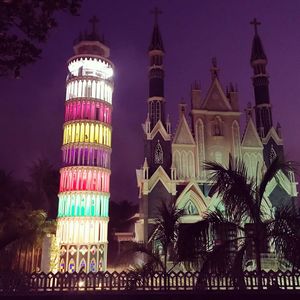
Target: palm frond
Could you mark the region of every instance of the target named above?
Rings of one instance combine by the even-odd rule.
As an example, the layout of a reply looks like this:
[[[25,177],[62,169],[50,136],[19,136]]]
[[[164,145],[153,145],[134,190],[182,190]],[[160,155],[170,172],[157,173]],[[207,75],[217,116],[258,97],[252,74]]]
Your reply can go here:
[[[220,275],[226,275],[231,274],[236,271],[238,274],[243,267],[242,261],[245,250],[244,241],[244,237],[238,237],[240,238],[227,239],[216,245],[210,250],[205,253],[204,262],[201,268],[199,276],[200,277],[204,278],[208,276],[212,273]],[[240,241],[242,241],[242,246],[235,250],[233,250]]]
[[[168,251],[168,247],[173,246],[176,244],[178,238],[179,220],[182,215],[184,211],[176,207],[175,203],[168,204],[163,201],[158,209],[158,216],[155,220],[155,229],[153,235],[153,239],[158,241],[161,243],[165,253]]]
[[[146,268],[150,269],[157,270],[159,269],[164,270],[164,265],[159,256],[158,253],[154,252],[148,247],[143,244],[139,243],[131,242],[129,245],[127,250],[125,250],[119,258],[119,263],[131,264],[133,259],[135,255],[140,255],[144,256],[142,264],[138,266],[137,265],[136,263],[133,264],[137,270],[137,268]]]
[[[203,258],[206,254],[207,250],[211,247],[210,242],[210,232],[209,234],[210,225],[208,220],[204,219],[195,223],[187,224],[183,224],[180,226],[179,235],[177,246],[178,251],[178,256],[177,260],[182,262],[195,268],[198,269],[202,263]]]
[[[253,219],[257,217],[257,211],[255,197],[255,185],[252,179],[248,177],[245,164],[240,160],[231,161],[230,157],[230,162],[228,167],[225,167],[220,164],[213,162],[205,162],[205,169],[211,172],[210,178],[213,182],[212,189],[216,194],[220,196],[224,205],[226,211],[236,219],[236,223],[245,217]]]
[[[283,206],[277,209],[275,213],[274,220],[268,222],[267,227],[267,233],[269,238],[275,246],[276,253],[281,257],[288,260],[293,266],[299,268],[300,266],[300,255],[299,251],[300,247],[300,215],[296,212],[291,204],[290,206]]]

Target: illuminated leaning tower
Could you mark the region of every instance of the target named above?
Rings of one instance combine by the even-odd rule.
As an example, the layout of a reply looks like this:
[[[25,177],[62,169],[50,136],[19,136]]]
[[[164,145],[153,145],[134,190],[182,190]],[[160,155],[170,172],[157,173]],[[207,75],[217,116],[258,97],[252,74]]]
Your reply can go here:
[[[81,270],[87,272],[95,272],[107,269],[107,240],[109,200],[111,143],[111,126],[113,79],[113,63],[109,60],[110,50],[96,32],[95,28],[96,18],[91,18],[92,33],[81,35],[74,45],[75,55],[68,60],[68,75],[66,81],[65,122],[63,126],[63,144],[62,148],[63,160],[63,166],[60,171],[60,181],[57,234],[60,251],[59,271],[64,272],[72,272]]]

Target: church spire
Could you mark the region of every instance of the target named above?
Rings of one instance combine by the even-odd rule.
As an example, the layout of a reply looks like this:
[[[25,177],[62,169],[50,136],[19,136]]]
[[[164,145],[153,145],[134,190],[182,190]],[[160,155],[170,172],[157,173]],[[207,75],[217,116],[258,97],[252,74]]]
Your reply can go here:
[[[255,100],[255,111],[257,131],[261,137],[265,137],[272,126],[272,116],[270,100],[269,93],[269,77],[266,71],[267,59],[261,40],[258,34],[258,27],[261,23],[255,18],[249,23],[254,26],[254,37],[252,43],[251,59],[250,60],[252,68],[254,73],[252,78],[254,90]]]
[[[148,52],[150,60],[149,73],[149,88],[148,109],[151,125],[152,129],[159,120],[165,125],[165,110],[164,87],[164,75],[163,62],[164,50],[163,43],[161,35],[158,24],[158,15],[162,13],[157,7],[150,13],[154,14],[154,26],[149,48],[149,52]]]
[[[154,50],[160,50],[164,52],[164,48],[162,39],[158,24],[158,15],[162,14],[162,10],[161,12],[156,6],[151,12],[153,15],[154,13],[154,26],[152,34],[152,36],[149,47],[149,51]]]
[[[251,63],[259,59],[263,60],[267,60],[267,58],[263,48],[261,40],[258,34],[258,30],[257,29],[260,24],[261,26],[261,22],[258,22],[256,18],[254,18],[254,20],[249,23],[254,26],[254,36],[252,45],[251,58]]]

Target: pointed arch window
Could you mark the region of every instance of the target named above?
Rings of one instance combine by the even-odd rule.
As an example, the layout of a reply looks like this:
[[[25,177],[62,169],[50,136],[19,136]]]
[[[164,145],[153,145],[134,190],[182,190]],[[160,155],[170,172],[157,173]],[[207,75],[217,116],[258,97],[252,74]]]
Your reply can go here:
[[[187,215],[197,215],[199,214],[198,210],[195,205],[193,201],[189,200],[184,207],[184,214]]]
[[[75,262],[73,258],[71,258],[69,262],[69,272],[73,273],[74,271],[75,273],[76,265],[75,267]]]
[[[235,158],[238,158],[240,155],[240,137],[239,126],[237,121],[234,121],[232,125],[232,129],[233,145],[233,154]]]
[[[215,136],[222,136],[223,134],[222,121],[220,117],[218,116],[213,120],[212,125],[212,135]]]
[[[163,164],[163,150],[160,144],[159,139],[155,148],[154,160],[155,164]]]
[[[155,108],[155,123],[159,121],[160,120],[161,112],[161,108],[160,101],[156,101]]]
[[[90,271],[92,272],[96,272],[96,262],[95,258],[93,258],[90,263]]]
[[[60,272],[65,272],[65,263],[63,257],[60,262]]]
[[[277,156],[277,154],[273,146],[272,144],[269,157],[270,163],[272,163]]]
[[[82,272],[86,272],[86,262],[84,258],[83,258],[80,263],[80,269]]]

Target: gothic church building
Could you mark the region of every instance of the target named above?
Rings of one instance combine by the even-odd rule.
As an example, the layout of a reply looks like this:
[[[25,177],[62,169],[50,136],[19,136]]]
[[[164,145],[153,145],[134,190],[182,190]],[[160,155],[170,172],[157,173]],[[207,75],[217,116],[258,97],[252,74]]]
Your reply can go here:
[[[253,71],[252,83],[254,90],[254,107],[250,103],[246,110],[246,127],[242,130],[240,123],[242,115],[239,105],[237,90],[232,84],[224,91],[219,76],[219,72],[215,58],[213,59],[211,69],[211,83],[205,96],[202,92],[198,83],[193,83],[191,93],[191,110],[187,112],[187,106],[183,103],[179,105],[179,121],[175,132],[171,133],[171,124],[166,115],[164,91],[164,66],[163,61],[165,52],[162,37],[156,20],[154,26],[148,54],[150,59],[149,74],[149,97],[147,101],[148,111],[143,127],[144,135],[144,160],[142,168],[136,171],[139,191],[140,205],[139,218],[135,225],[135,239],[139,242],[147,241],[151,238],[152,230],[158,207],[162,201],[175,201],[177,207],[184,209],[184,215],[180,221],[184,223],[191,223],[201,220],[203,213],[217,206],[220,201],[216,196],[210,197],[209,192],[210,186],[207,174],[203,166],[204,161],[215,161],[224,165],[228,165],[229,155],[243,160],[248,168],[248,174],[253,177],[261,177],[264,170],[276,156],[283,156],[283,141],[279,124],[274,126],[272,115],[272,107],[269,95],[269,77],[266,70],[267,58],[257,28],[258,23],[255,19],[252,23],[255,29],[250,60]],[[297,196],[296,183],[293,174],[282,174],[282,183],[280,187],[274,180],[268,187],[266,203],[269,207],[275,207],[281,203]]]

